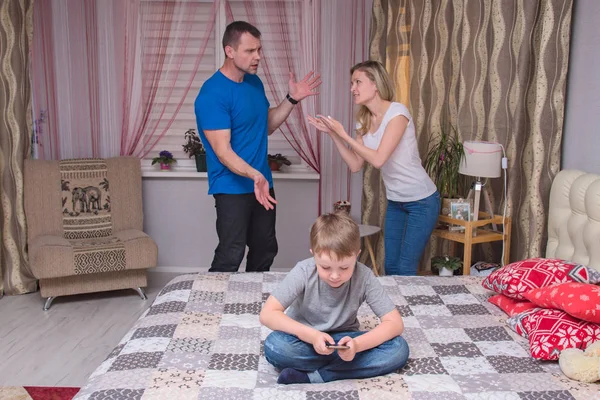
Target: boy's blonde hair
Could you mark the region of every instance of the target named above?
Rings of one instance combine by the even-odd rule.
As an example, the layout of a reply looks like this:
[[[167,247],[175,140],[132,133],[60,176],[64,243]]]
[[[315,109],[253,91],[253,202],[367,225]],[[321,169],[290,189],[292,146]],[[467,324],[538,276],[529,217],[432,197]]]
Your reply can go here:
[[[311,229],[310,236],[310,245],[314,255],[324,253],[333,258],[341,259],[356,255],[360,249],[360,235],[358,225],[350,217],[346,212],[338,212],[336,213],[324,214],[318,217]]]

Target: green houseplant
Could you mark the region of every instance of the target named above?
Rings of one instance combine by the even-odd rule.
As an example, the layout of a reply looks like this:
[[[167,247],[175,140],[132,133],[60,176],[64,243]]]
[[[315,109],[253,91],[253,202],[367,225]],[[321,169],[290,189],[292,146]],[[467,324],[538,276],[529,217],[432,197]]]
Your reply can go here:
[[[154,157],[152,160],[152,165],[157,164],[155,163],[160,163],[161,170],[166,170],[166,171],[170,170],[171,165],[177,162],[172,153],[166,150],[164,150],[160,152],[158,157]]]
[[[291,163],[287,158],[287,157],[282,155],[278,153],[274,155],[268,154],[268,160],[269,166],[272,171],[279,171],[282,165],[284,164],[288,166],[292,164]]]
[[[460,163],[464,156],[464,148],[457,131],[454,127],[450,126],[450,128],[442,129],[438,134],[433,134],[428,145],[429,150],[425,158],[425,169],[436,185],[440,194],[443,199],[442,204],[442,214],[446,215],[449,213],[450,199],[457,199],[465,196],[467,184],[467,178],[459,174]]]
[[[186,143],[182,146],[184,151],[188,156],[190,158],[194,157],[196,164],[196,168],[198,172],[207,172],[206,151],[200,138],[193,127],[185,132],[184,136]]]
[[[431,263],[432,267],[438,270],[440,276],[453,276],[454,272],[462,267],[462,261],[457,257],[452,257],[447,255],[445,256],[437,256],[432,258]]]

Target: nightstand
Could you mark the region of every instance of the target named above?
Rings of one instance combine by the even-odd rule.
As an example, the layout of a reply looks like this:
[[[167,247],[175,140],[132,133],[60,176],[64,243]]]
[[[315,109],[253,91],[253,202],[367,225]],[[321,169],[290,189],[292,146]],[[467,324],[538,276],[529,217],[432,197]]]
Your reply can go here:
[[[480,219],[476,221],[467,221],[455,219],[442,215],[438,216],[438,223],[464,226],[466,228],[461,231],[450,231],[447,227],[443,228],[436,227],[431,235],[447,240],[464,244],[463,269],[463,275],[470,275],[472,247],[475,244],[505,240],[504,249],[504,262],[509,263],[511,230],[511,218],[500,215],[491,216],[490,214],[483,212],[479,212]],[[489,229],[484,229],[483,226],[494,224],[502,228],[502,232]]]

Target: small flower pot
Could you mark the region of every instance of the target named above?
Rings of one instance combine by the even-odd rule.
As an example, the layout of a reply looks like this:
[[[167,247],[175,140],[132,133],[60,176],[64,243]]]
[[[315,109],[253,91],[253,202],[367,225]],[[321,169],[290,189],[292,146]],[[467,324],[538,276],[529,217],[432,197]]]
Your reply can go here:
[[[272,172],[273,171],[279,171],[281,167],[281,163],[277,162],[279,161],[272,160],[270,161],[269,162],[269,166]]]
[[[197,172],[207,172],[207,167],[206,154],[197,154],[195,155],[195,159],[197,170]]]
[[[161,163],[160,166],[161,171],[170,171],[171,169],[171,165],[169,164]]]
[[[454,274],[455,273],[451,270],[446,268],[447,267],[441,267],[443,268],[439,269],[439,276],[453,276]]]

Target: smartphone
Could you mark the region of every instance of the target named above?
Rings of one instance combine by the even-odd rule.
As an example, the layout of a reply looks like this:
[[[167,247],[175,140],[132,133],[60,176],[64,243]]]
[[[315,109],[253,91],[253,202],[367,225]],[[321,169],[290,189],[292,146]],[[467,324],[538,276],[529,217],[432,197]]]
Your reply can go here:
[[[326,347],[330,349],[349,349],[349,346],[343,345],[335,345],[327,344]]]

